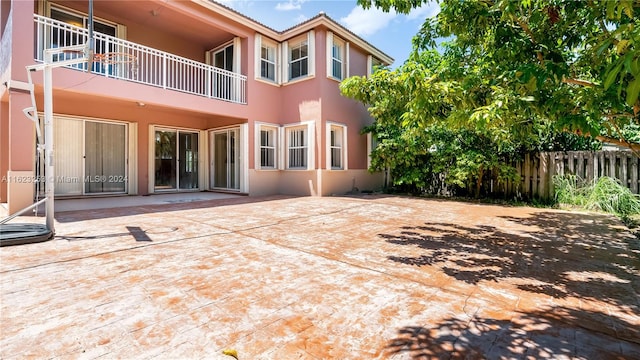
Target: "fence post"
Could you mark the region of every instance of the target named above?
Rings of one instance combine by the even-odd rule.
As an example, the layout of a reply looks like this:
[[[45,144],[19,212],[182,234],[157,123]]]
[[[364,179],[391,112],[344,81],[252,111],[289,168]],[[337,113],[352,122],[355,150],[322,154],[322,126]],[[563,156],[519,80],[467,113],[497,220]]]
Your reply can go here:
[[[538,190],[539,196],[542,200],[547,200],[549,196],[549,192],[548,185],[549,184],[548,177],[549,173],[548,162],[548,153],[540,153],[539,164],[539,178],[540,182]]]
[[[628,158],[627,154],[620,152],[620,166],[621,164],[620,173],[620,179],[626,188],[630,188],[629,180],[627,172],[627,158]]]
[[[530,155],[528,152],[526,155],[525,153],[524,166],[524,185],[523,189],[524,195],[525,193],[527,197],[531,197],[530,190],[530,174],[531,176],[530,167],[531,167],[530,160]]]
[[[638,166],[638,157],[637,157],[633,155],[631,157],[630,172],[631,170],[631,191],[636,194],[640,193],[639,192],[638,183],[638,175],[639,171]]]

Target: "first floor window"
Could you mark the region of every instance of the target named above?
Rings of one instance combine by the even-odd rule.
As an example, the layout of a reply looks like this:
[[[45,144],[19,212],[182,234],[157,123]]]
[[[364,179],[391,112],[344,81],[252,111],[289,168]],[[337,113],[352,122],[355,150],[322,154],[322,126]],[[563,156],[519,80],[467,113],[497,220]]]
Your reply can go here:
[[[288,168],[293,169],[306,169],[308,164],[308,141],[307,126],[303,127],[298,127],[287,129],[287,155]]]
[[[264,169],[276,169],[276,138],[277,128],[269,127],[261,127],[260,132],[260,167]]]
[[[343,131],[342,127],[332,126],[330,133],[330,145],[331,169],[343,169]]]

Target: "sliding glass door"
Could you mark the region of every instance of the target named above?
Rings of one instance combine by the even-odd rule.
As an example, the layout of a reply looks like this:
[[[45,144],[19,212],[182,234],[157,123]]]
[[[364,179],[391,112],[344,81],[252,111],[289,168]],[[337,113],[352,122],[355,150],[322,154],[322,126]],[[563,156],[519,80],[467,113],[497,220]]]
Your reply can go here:
[[[187,190],[199,188],[198,158],[199,136],[198,132],[191,132],[172,130],[155,130],[155,180],[154,187],[156,191],[170,190]]]
[[[211,172],[210,187],[213,188],[235,190],[240,190],[240,167],[239,154],[240,156],[239,128],[214,131],[210,132],[211,166]]]
[[[126,193],[128,180],[127,175],[127,125],[125,124],[68,118],[56,118],[54,129],[55,154],[54,158],[55,180],[55,195],[74,195],[120,193]]]

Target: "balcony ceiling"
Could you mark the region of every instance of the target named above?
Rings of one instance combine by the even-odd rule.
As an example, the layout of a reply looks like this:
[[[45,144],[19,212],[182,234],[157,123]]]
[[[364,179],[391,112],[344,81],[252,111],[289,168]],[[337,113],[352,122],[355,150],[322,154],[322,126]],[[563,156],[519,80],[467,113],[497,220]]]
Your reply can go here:
[[[178,11],[165,3],[152,1],[126,1],[126,9],[121,1],[94,1],[94,10],[97,15],[104,14],[112,14],[114,18],[118,18],[144,25],[145,27],[162,29],[162,32],[170,32],[192,41],[213,46],[230,39],[234,36],[226,32],[212,29],[210,25],[186,15]]]

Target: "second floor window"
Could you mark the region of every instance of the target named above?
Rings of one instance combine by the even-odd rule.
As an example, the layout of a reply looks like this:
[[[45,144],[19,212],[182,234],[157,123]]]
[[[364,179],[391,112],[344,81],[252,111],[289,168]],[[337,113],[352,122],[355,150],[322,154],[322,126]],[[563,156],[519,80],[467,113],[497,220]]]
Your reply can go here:
[[[261,77],[272,81],[276,81],[276,47],[263,43],[261,47]]]
[[[345,78],[346,58],[346,46],[344,42],[334,36],[332,45],[331,50],[331,65],[332,67],[331,74],[335,79],[341,80]]]
[[[308,45],[307,39],[303,41],[299,42],[291,45],[289,51],[289,80],[294,79],[308,75],[309,60]]]

